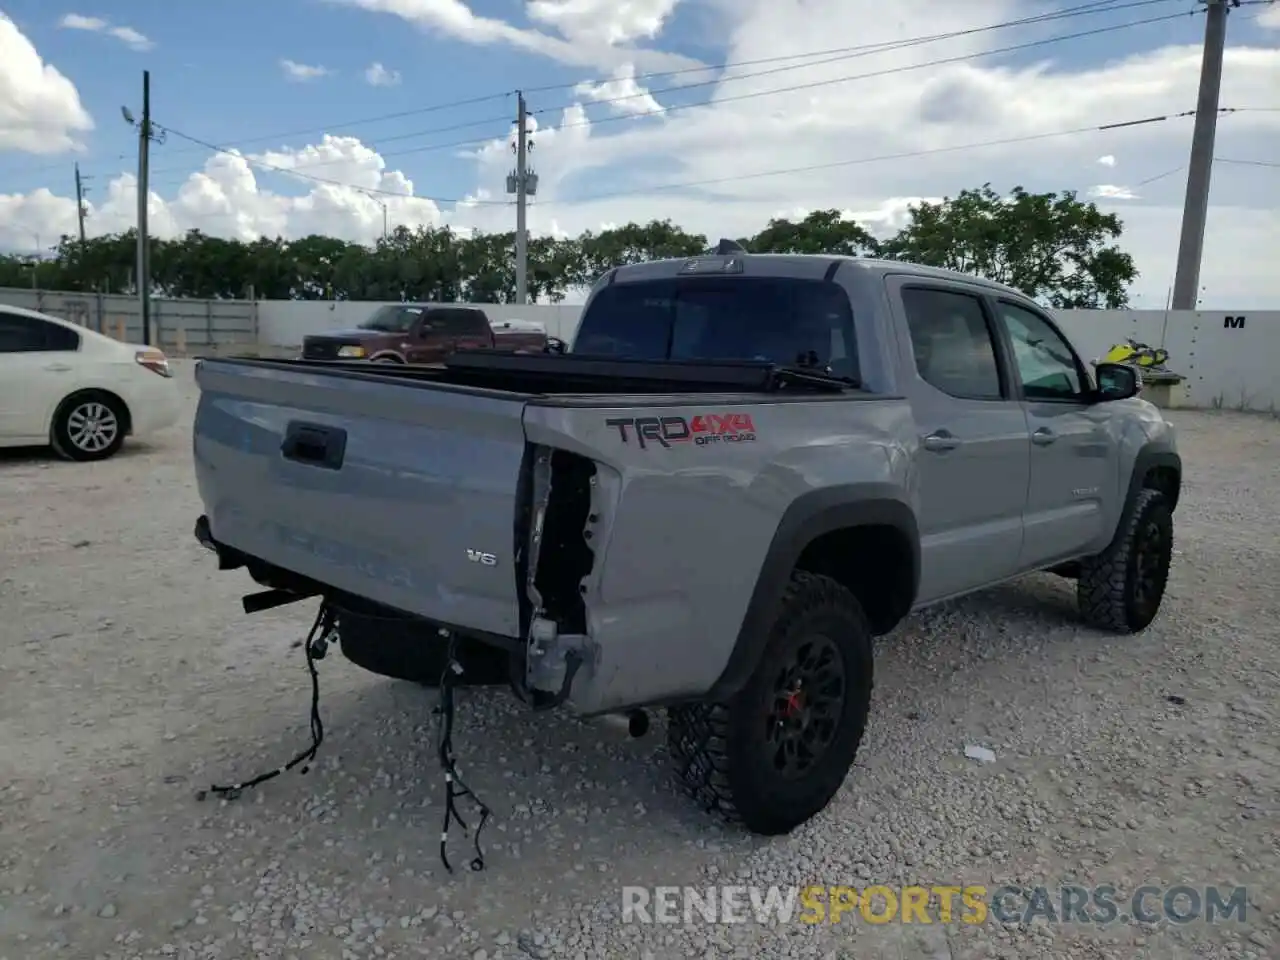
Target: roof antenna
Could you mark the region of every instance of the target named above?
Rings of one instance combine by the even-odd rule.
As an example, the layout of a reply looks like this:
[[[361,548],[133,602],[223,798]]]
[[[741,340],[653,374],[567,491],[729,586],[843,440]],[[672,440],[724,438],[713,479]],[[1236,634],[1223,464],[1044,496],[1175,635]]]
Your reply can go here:
[[[731,239],[722,238],[719,242],[715,252],[718,255],[744,254],[748,253],[742,245]]]

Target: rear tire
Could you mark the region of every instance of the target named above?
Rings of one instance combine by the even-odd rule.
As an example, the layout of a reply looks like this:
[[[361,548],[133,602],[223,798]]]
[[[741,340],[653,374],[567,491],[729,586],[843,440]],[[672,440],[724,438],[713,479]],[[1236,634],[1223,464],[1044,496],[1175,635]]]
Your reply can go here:
[[[342,652],[353,663],[376,674],[433,687],[438,685],[446,665],[447,644],[431,628],[411,619],[343,611],[338,614],[337,631]],[[480,686],[506,684],[510,677],[509,654],[505,651],[477,641],[460,639],[455,648],[455,655],[464,672],[458,681],[458,686]]]
[[[853,594],[829,577],[798,571],[792,577],[759,663],[742,690],[723,703],[701,703],[669,709],[669,749],[682,789],[705,809],[763,835],[786,834],[824,809],[837,793],[852,766],[866,726],[873,684],[873,637],[863,609]]]
[[[55,452],[64,459],[80,462],[100,461],[114,456],[122,446],[127,432],[128,416],[124,403],[112,395],[96,391],[86,391],[66,398],[55,413],[51,434],[51,443]]]
[[[1173,536],[1172,509],[1169,500],[1158,490],[1144,488],[1138,494],[1132,508],[1112,544],[1101,553],[1082,562],[1077,588],[1077,598],[1082,617],[1090,626],[1116,633],[1135,633],[1144,630],[1158,614],[1166,587],[1171,563]]]

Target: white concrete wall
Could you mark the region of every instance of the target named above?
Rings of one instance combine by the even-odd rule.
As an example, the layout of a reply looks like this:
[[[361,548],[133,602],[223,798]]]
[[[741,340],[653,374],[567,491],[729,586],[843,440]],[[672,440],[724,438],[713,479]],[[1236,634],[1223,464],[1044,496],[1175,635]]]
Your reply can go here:
[[[1187,312],[1143,311],[1061,311],[1057,315],[1065,331],[1088,361],[1099,357],[1114,343],[1126,337],[1167,348],[1171,356],[1168,367],[1189,377],[1179,391],[1178,402],[1190,406],[1280,410],[1280,311],[1209,311]],[[288,301],[260,301],[259,327],[262,346],[297,347],[305,334],[354,326],[381,304],[366,302]],[[491,319],[527,319],[544,321],[550,334],[570,341],[577,327],[580,305],[533,305],[524,307],[482,304]],[[1241,326],[1224,325],[1225,317],[1245,318]]]

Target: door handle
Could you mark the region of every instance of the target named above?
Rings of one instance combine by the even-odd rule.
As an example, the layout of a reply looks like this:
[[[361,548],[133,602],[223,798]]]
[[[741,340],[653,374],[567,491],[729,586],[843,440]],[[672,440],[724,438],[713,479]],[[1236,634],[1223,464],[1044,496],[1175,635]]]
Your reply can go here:
[[[945,452],[955,449],[961,442],[946,430],[942,429],[925,436],[921,442],[925,449],[932,452]]]
[[[67,372],[73,369],[69,365],[58,363],[53,363],[45,366],[43,369],[50,372]]]
[[[1055,434],[1049,429],[1045,427],[1041,427],[1034,431],[1031,438],[1033,443],[1039,446],[1047,446],[1055,442],[1057,438]]]

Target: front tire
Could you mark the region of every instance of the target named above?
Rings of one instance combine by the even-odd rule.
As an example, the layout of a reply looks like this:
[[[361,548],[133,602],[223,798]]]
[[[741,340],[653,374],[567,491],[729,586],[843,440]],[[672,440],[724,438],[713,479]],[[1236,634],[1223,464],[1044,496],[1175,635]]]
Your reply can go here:
[[[127,412],[122,402],[113,396],[98,392],[85,392],[71,397],[64,401],[55,415],[51,433],[51,443],[56,453],[65,459],[81,462],[105,460],[117,453],[123,445],[127,429]]]
[[[1115,633],[1137,633],[1149,626],[1158,613],[1166,589],[1172,556],[1173,530],[1171,504],[1165,495],[1155,489],[1142,489],[1138,494],[1131,510],[1115,540],[1105,551],[1082,562],[1077,588],[1078,603],[1083,619],[1092,626]]]
[[[873,683],[873,637],[864,613],[855,595],[829,577],[798,571],[793,575],[758,665],[742,690],[723,703],[698,703],[669,710],[669,749],[682,789],[704,808],[762,835],[786,834],[824,809],[836,794],[852,766],[866,726]]]

